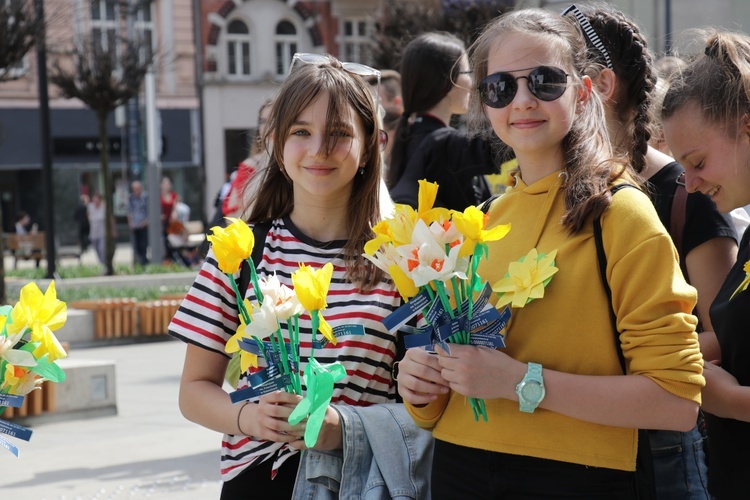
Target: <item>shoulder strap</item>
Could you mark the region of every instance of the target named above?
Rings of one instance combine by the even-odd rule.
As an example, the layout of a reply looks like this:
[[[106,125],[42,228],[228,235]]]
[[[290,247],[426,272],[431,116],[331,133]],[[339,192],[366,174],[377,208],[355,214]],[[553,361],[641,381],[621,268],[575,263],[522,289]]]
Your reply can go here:
[[[620,342],[616,321],[616,316],[612,304],[612,294],[611,289],[608,283],[606,272],[607,266],[607,259],[603,244],[601,221],[601,216],[597,216],[594,220],[594,236],[596,247],[600,278],[608,298],[609,309],[613,330],[615,333],[615,341],[618,357],[623,373],[626,373],[626,365]],[[613,186],[610,190],[613,197],[619,190],[627,187],[636,188],[636,186],[629,184],[620,184]]]
[[[482,203],[479,207],[482,212],[486,214],[488,212],[491,205],[499,196],[500,195],[493,195]]]
[[[652,500],[656,499],[655,475],[649,435],[647,429],[638,429],[638,450],[636,462],[636,495],[639,500]],[[608,298],[609,309],[615,340],[617,354],[623,373],[626,373],[626,365],[619,337],[619,333],[616,323],[616,316],[612,304],[612,293],[606,275],[607,262],[603,244],[601,222],[601,216],[597,216],[594,220],[594,235],[601,280]],[[627,187],[638,188],[629,184],[621,184],[611,187],[612,196],[621,189]]]
[[[251,258],[256,268],[259,264],[262,258],[264,248],[267,235],[272,225],[272,221],[267,221],[260,223],[256,223],[253,227],[253,233],[255,242],[251,256]],[[238,288],[243,296],[247,290],[250,280],[250,269],[247,260],[244,260],[241,265]]]
[[[684,228],[686,220],[687,199],[688,195],[684,182],[684,173],[682,173],[676,181],[677,186],[674,194],[671,208],[669,232],[672,238],[680,258],[680,267],[687,281],[689,281],[683,247],[683,240]]]

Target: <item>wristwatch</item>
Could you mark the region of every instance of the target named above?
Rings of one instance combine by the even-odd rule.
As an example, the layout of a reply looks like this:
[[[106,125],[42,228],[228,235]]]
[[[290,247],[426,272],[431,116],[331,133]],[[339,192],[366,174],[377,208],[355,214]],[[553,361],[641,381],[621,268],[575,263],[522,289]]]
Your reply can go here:
[[[534,411],[544,398],[546,393],[542,373],[542,365],[529,362],[527,372],[521,382],[517,384],[515,391],[519,398],[520,411],[529,413],[533,413]]]

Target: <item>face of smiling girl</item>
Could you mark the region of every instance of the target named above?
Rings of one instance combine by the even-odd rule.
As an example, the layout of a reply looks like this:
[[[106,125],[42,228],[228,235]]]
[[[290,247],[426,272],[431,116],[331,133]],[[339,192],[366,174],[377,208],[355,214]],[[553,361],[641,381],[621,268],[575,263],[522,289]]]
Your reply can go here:
[[[729,134],[724,130],[706,122],[697,104],[688,103],[663,122],[663,129],[668,145],[674,156],[683,166],[686,172],[686,187],[689,192],[699,191],[710,196],[720,211],[725,212],[750,204],[750,141],[747,124],[735,138],[734,131]]]
[[[542,36],[523,33],[512,33],[504,36],[495,43],[488,56],[487,75],[499,72],[509,72],[515,77],[522,77],[517,80],[518,89],[511,103],[501,108],[484,107],[495,132],[501,140],[513,148],[522,170],[531,168],[549,170],[540,174],[550,173],[562,167],[563,159],[562,141],[569,131],[576,114],[577,93],[569,76],[565,91],[559,98],[551,101],[544,101],[533,95],[529,89],[527,77],[532,70],[540,66],[549,66],[562,69],[567,73],[572,72],[563,63],[554,43]]]
[[[354,177],[361,165],[365,163],[364,150],[364,131],[360,119],[349,106],[344,114],[343,121],[333,128],[333,137],[326,136],[326,125],[329,96],[327,92],[321,95],[299,114],[289,130],[283,150],[284,169],[293,182],[295,206],[327,201],[346,205],[349,199]],[[325,152],[325,146],[333,139],[338,140],[328,156]]]

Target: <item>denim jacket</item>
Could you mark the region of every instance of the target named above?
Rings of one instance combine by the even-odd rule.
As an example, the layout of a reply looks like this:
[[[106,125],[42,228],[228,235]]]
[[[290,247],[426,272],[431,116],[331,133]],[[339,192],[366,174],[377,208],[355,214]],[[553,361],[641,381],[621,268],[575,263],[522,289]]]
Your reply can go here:
[[[369,500],[392,499],[429,499],[433,441],[431,433],[417,427],[402,404],[380,404],[367,407],[339,405],[332,406],[340,415],[343,427],[343,450],[328,451],[306,450],[302,455],[293,495],[294,499],[335,499],[340,498]]]

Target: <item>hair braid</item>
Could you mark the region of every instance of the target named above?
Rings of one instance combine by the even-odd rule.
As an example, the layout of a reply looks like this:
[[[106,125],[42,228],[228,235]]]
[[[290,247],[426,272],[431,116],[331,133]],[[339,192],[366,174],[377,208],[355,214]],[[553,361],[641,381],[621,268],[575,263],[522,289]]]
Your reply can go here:
[[[620,137],[615,138],[619,150],[629,155],[633,169],[640,173],[644,168],[647,149],[650,136],[650,109],[657,78],[656,73],[653,68],[653,58],[646,40],[637,25],[620,12],[612,10],[595,10],[586,13],[592,25],[600,36],[612,60],[613,69],[617,78],[617,90],[614,109],[624,128]],[[592,52],[590,57],[595,60],[602,57]]]

